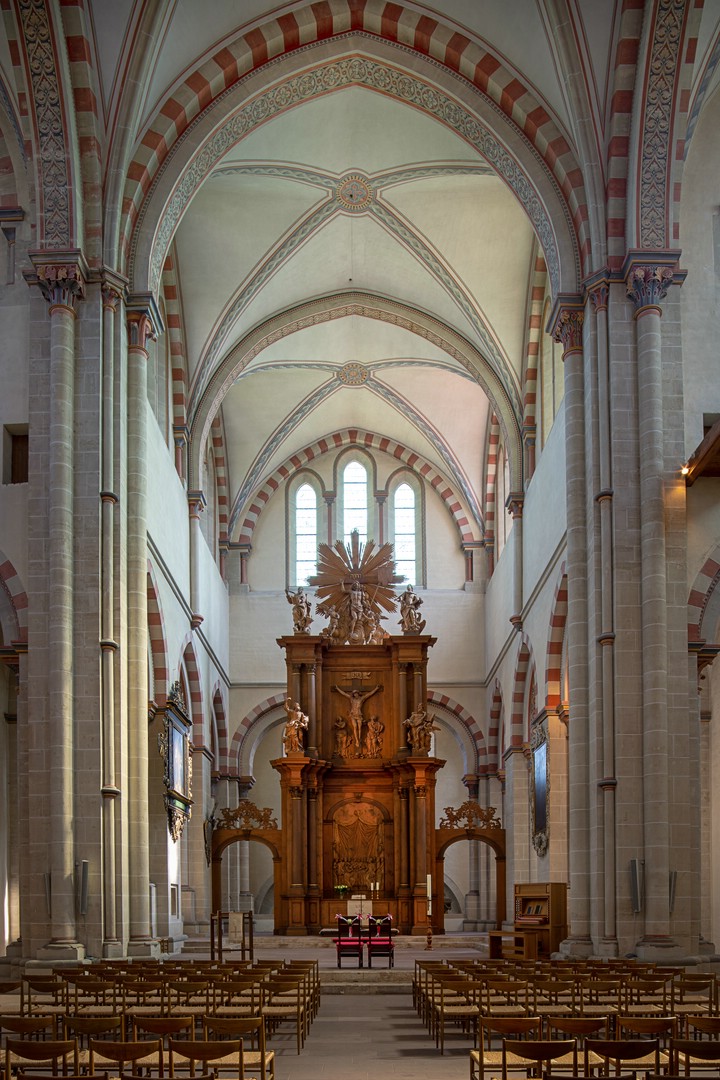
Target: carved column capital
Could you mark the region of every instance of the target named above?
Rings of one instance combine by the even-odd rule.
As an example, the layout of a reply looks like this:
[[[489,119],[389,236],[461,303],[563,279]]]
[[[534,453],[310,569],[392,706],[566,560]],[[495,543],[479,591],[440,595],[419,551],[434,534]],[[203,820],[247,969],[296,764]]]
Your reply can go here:
[[[552,331],[552,338],[563,345],[563,358],[570,352],[581,350],[583,346],[583,335],[584,311],[574,307],[562,307],[559,311],[555,320]]]
[[[45,299],[52,306],[61,305],[75,312],[78,302],[84,299],[89,270],[80,249],[66,250],[39,250],[28,252],[35,272],[25,275],[28,284],[38,286]]]
[[[607,281],[602,281],[595,284],[587,291],[594,310],[596,314],[607,310],[609,294],[609,285]]]
[[[524,503],[524,494],[516,492],[511,492],[506,501],[505,506],[513,519],[517,519],[522,518]]]
[[[140,350],[147,352],[147,341],[156,340],[159,335],[164,332],[165,327],[157,304],[151,293],[143,294],[134,294],[128,297],[126,305],[126,312],[128,332],[128,348]]]
[[[200,515],[207,505],[206,497],[200,489],[196,491],[189,491],[187,495],[190,517],[192,518],[199,519]]]
[[[670,285],[674,283],[682,284],[686,274],[678,268],[679,251],[645,251],[631,250],[627,255],[623,269],[627,297],[634,304],[636,315],[645,309],[651,307],[661,311],[661,305],[667,295]]]

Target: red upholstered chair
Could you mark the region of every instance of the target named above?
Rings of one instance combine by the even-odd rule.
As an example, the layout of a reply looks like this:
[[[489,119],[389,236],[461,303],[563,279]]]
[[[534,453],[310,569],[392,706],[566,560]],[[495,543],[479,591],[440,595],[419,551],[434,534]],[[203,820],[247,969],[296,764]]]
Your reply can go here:
[[[373,956],[378,957],[388,957],[388,968],[394,967],[394,944],[392,936],[392,920],[390,914],[382,917],[368,916],[368,936],[367,940],[368,956],[368,967],[371,968]]]
[[[358,958],[358,967],[363,968],[363,953],[364,943],[362,937],[362,923],[359,915],[348,917],[337,914],[338,936],[334,940],[337,952],[337,966],[341,969],[343,957]]]

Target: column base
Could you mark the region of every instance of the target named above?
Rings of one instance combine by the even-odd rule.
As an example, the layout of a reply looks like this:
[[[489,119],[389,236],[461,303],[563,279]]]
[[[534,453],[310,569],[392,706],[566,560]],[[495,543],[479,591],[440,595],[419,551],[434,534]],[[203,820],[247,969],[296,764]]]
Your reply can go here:
[[[129,941],[127,949],[127,956],[139,958],[159,958],[160,954],[160,941],[149,939],[141,941]]]
[[[585,936],[569,937],[560,942],[559,949],[560,954],[566,958],[576,957],[586,958],[594,954],[593,942],[589,935]],[[615,948],[615,953],[606,953],[607,956],[617,955],[617,944]]]
[[[85,959],[85,946],[78,943],[47,943],[49,944],[38,950],[37,955],[38,960],[57,962],[62,961],[80,961]]]
[[[640,960],[650,960],[661,959],[665,961],[677,958],[684,958],[688,950],[680,945],[672,938],[664,936],[647,937],[638,942],[635,948],[635,953]]]
[[[119,941],[108,941],[103,944],[102,953],[104,959],[118,959],[124,957],[124,951],[122,943]]]

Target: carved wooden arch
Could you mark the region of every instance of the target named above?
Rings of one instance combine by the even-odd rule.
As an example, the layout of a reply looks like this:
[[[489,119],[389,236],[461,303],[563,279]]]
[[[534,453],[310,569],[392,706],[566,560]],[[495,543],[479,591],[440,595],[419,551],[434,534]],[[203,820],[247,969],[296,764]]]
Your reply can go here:
[[[436,865],[435,880],[441,882],[445,879],[442,867],[447,849],[457,842],[477,840],[489,845],[495,853],[496,871],[496,929],[501,930],[506,914],[506,833],[504,829],[496,827],[488,828],[474,826],[436,828],[435,833],[435,853]]]
[[[258,827],[242,828],[230,828],[218,827],[213,830],[211,844],[211,863],[212,911],[219,911],[221,907],[222,885],[222,879],[221,874],[223,853],[229,846],[240,841],[254,841],[262,843],[270,850],[274,866],[278,866],[281,862],[281,830],[277,828],[262,828]]]

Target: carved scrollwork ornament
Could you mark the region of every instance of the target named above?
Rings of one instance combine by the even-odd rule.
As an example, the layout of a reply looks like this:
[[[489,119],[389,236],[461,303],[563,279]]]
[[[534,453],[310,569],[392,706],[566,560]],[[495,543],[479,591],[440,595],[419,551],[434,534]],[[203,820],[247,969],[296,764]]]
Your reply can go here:
[[[501,821],[496,817],[496,807],[482,807],[474,800],[467,800],[458,808],[444,807],[444,816],[439,823],[439,828],[492,829],[502,829]]]
[[[262,829],[278,829],[278,824],[271,807],[261,809],[248,800],[242,800],[235,809],[225,808],[220,811],[221,819],[219,827],[226,828],[249,829],[253,828]]]

